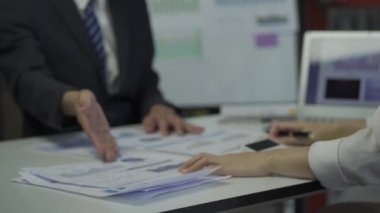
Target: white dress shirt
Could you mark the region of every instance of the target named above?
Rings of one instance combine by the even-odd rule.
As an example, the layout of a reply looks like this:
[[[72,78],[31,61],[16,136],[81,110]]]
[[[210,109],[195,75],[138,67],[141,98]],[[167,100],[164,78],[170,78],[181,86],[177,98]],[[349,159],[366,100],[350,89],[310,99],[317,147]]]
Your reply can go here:
[[[368,185],[380,185],[380,106],[375,112],[371,119],[367,119],[367,127],[350,136],[343,138],[325,142],[319,142],[315,143],[310,147],[309,156],[309,163],[313,172],[320,181],[326,188],[333,189],[342,189],[357,185],[361,186]]]
[[[110,94],[114,94],[118,91],[119,87],[117,80],[119,73],[118,61],[117,54],[117,44],[114,33],[110,16],[110,13],[108,5],[106,2],[108,0],[96,0],[94,11],[99,23],[101,30],[103,38],[103,43],[105,50],[107,58],[106,64],[107,80],[106,78],[107,86],[107,90]],[[74,0],[74,2],[77,6],[82,16],[85,9],[89,1],[90,0]]]

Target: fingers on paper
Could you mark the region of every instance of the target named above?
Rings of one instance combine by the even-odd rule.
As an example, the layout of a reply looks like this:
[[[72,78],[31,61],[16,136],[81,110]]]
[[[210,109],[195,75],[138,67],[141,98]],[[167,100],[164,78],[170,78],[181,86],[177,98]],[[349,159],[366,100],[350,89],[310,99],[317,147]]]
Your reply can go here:
[[[217,161],[218,157],[218,156],[211,154],[206,153],[202,153],[200,154],[195,156],[183,164],[179,169],[180,172],[184,173],[188,173],[200,170],[204,168],[205,167],[218,165]]]

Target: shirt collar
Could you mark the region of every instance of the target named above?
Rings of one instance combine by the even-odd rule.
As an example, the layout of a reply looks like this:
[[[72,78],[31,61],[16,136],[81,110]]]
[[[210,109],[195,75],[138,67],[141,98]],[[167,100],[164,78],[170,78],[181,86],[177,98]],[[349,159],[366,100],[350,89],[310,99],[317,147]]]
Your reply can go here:
[[[83,11],[86,7],[89,1],[90,0],[74,0],[74,2],[77,6],[80,11]]]

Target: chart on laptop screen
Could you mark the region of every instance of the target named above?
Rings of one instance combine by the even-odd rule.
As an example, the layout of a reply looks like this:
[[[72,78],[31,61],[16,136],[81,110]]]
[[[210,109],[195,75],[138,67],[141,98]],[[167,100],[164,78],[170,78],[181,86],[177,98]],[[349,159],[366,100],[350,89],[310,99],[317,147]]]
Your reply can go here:
[[[364,106],[374,106],[379,105],[380,101],[380,36],[373,37],[359,36],[343,38],[336,37],[315,39],[310,40],[309,49],[310,53],[309,57],[307,85],[306,98],[305,102],[309,105],[341,105]]]

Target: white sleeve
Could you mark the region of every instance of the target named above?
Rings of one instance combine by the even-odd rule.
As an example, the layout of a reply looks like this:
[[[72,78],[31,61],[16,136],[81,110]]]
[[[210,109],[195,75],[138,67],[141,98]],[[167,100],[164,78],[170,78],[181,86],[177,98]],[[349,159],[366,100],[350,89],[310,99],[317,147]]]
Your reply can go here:
[[[369,123],[369,126],[348,137],[331,141],[319,142],[315,143],[310,147],[309,156],[309,163],[312,170],[315,175],[325,187],[332,189],[341,189],[356,185],[380,185],[380,108],[378,108],[373,117]]]

